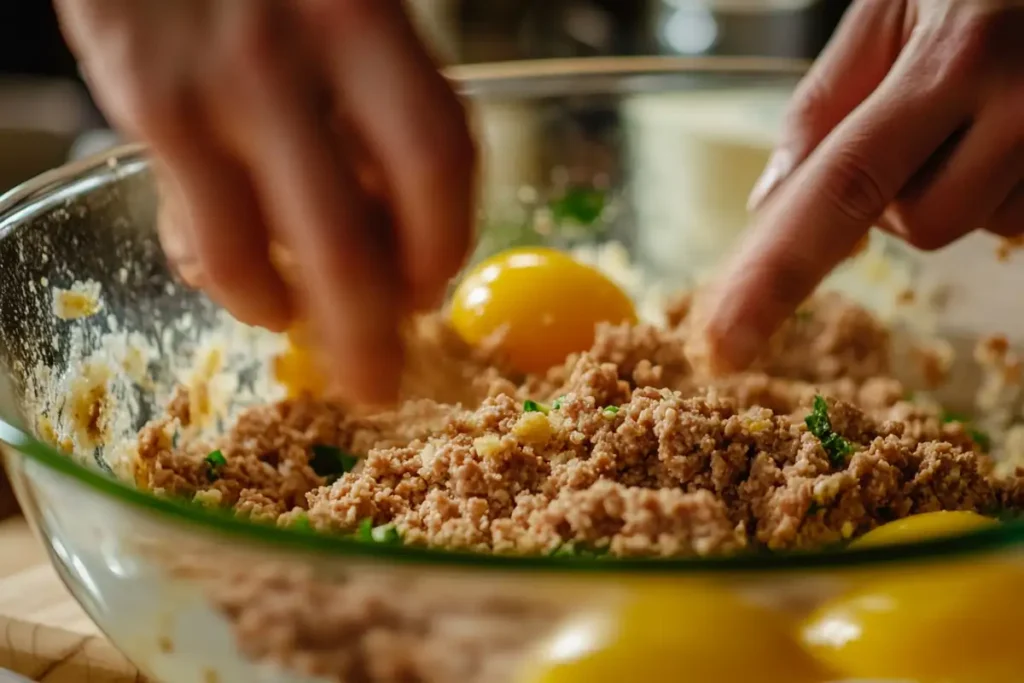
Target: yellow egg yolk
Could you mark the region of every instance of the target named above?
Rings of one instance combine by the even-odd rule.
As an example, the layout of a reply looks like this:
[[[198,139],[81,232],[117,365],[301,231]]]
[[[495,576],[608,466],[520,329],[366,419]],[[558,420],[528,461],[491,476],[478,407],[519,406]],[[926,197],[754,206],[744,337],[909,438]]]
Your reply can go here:
[[[307,334],[303,327],[296,327],[288,332],[288,343],[286,349],[274,359],[274,378],[285,387],[289,398],[295,398],[302,395],[322,396],[326,388],[323,374],[318,368],[307,341]]]
[[[941,511],[914,515],[887,523],[865,534],[849,545],[853,548],[908,543],[955,535],[982,528],[998,525],[998,521],[971,511]]]
[[[529,373],[541,373],[562,362],[571,353],[587,350],[593,342],[595,327],[598,323],[636,323],[636,313],[631,300],[617,285],[599,271],[555,250],[546,248],[524,248],[505,251],[482,262],[468,273],[457,288],[451,304],[450,317],[453,328],[468,344],[475,345],[495,335],[501,335],[501,350],[516,369]]]
[[[822,606],[805,623],[800,631],[805,648],[837,674],[840,680],[904,680],[919,683],[1018,683],[1024,671],[1024,638],[1017,627],[1024,605],[1024,566],[1004,562],[981,561],[937,568],[926,565],[901,568],[894,576],[882,577]]]
[[[599,621],[582,621],[568,627],[551,641],[538,658],[530,662],[519,681],[523,683],[625,683],[820,683],[830,679],[797,644],[785,619],[774,613],[744,602],[733,594],[704,586],[641,590],[608,625],[602,626]]]

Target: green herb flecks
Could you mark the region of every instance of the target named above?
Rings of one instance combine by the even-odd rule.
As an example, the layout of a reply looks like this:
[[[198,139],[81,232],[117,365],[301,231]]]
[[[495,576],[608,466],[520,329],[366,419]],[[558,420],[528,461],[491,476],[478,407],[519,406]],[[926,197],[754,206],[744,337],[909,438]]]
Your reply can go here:
[[[298,531],[309,532],[313,531],[312,525],[306,512],[298,512],[294,517],[290,526],[290,528]]]
[[[206,456],[205,461],[208,467],[207,474],[208,478],[213,481],[219,478],[221,469],[227,464],[227,460],[220,449],[213,451]]]
[[[970,418],[963,414],[950,411],[943,411],[940,418],[944,424],[959,423],[963,425],[969,437],[985,454],[991,450],[991,437],[985,432],[973,426]]]
[[[575,187],[567,189],[565,194],[549,203],[552,216],[556,223],[573,223],[584,226],[590,226],[600,218],[607,204],[607,195],[605,191],[594,188]]]
[[[312,446],[311,450],[312,454],[309,464],[316,474],[326,479],[327,484],[331,484],[344,474],[351,471],[358,462],[358,458],[343,451],[339,448],[334,446],[317,444]]]
[[[1011,522],[1015,522],[1021,520],[1024,515],[1021,511],[1010,508],[997,508],[986,513],[986,516],[992,517],[1004,523]]]
[[[525,413],[538,412],[546,415],[551,410],[545,405],[532,400],[526,399],[523,404],[523,410]]]
[[[619,411],[619,407],[615,406],[606,406],[602,411],[602,416],[607,419],[613,419]]]
[[[398,531],[393,524],[387,524],[374,527],[372,518],[365,518],[360,522],[355,534],[356,538],[362,542],[392,545],[401,543],[401,537]]]
[[[983,452],[988,453],[991,449],[991,437],[985,432],[976,428],[968,428],[968,434],[971,439]]]
[[[562,544],[548,554],[552,557],[562,557],[591,558],[596,559],[608,556],[610,549],[608,546],[594,548],[584,546],[573,541]]]
[[[832,465],[836,467],[844,466],[848,457],[853,451],[853,447],[847,439],[833,431],[826,401],[821,395],[814,397],[812,413],[805,418],[805,422],[810,432],[819,439]]]
[[[562,406],[565,396],[561,396],[556,398],[551,407],[555,410],[561,410]]]
[[[375,542],[385,544],[397,544],[401,542],[400,532],[391,524],[375,527],[370,534]]]

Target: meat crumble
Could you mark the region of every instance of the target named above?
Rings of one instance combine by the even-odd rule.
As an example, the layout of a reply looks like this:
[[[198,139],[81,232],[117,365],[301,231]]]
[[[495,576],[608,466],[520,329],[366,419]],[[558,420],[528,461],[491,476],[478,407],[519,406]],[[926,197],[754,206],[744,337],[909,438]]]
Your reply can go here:
[[[669,312],[670,326],[601,325],[591,348],[541,376],[520,376],[505,369],[495,354],[463,345],[439,314],[421,319],[409,332],[411,361],[403,385],[404,401],[394,410],[369,414],[306,394],[246,410],[226,433],[212,440],[191,435],[192,397],[182,389],[164,415],[141,430],[135,472],[138,485],[160,495],[182,497],[257,521],[429,547],[506,554],[594,553],[623,557],[677,557],[820,548],[842,543],[897,517],[940,510],[968,510],[989,514],[1021,504],[1020,472],[997,476],[980,433],[936,407],[908,400],[904,387],[892,376],[890,339],[886,327],[860,307],[833,294],[812,298],[781,330],[758,363],[748,372],[712,379],[686,360],[689,301],[681,298]]]

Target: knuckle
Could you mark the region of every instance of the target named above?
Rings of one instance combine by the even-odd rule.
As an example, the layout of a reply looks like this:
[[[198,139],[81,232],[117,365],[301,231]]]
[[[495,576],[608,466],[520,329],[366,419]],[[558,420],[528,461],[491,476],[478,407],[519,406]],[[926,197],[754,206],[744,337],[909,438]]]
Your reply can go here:
[[[877,219],[887,206],[887,195],[878,175],[865,160],[850,152],[840,153],[836,162],[826,178],[823,186],[827,201],[844,218],[855,223],[868,223]]]
[[[820,127],[825,113],[834,101],[834,92],[825,79],[815,76],[808,76],[801,84],[785,114],[783,130],[784,141],[788,147],[802,149],[808,147],[809,141],[805,139],[810,132]]]
[[[938,25],[929,31],[927,37],[921,37],[929,45],[921,54],[926,55],[920,69],[923,83],[927,91],[944,88],[950,83],[969,83],[976,79],[978,73],[990,59],[996,27],[991,12],[982,11],[968,7],[971,3],[962,3],[968,10],[958,12],[952,20]]]
[[[827,79],[812,74],[802,80],[786,115],[787,123],[802,123],[814,120],[818,113],[832,98],[834,91]]]

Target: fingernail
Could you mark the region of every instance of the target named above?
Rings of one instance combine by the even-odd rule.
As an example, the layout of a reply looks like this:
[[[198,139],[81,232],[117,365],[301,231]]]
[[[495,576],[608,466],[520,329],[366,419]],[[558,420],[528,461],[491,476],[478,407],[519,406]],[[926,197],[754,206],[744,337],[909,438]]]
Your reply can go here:
[[[793,170],[793,158],[791,153],[784,148],[779,148],[773,152],[764,170],[754,186],[749,196],[747,207],[751,212],[759,208],[767,198]]]

